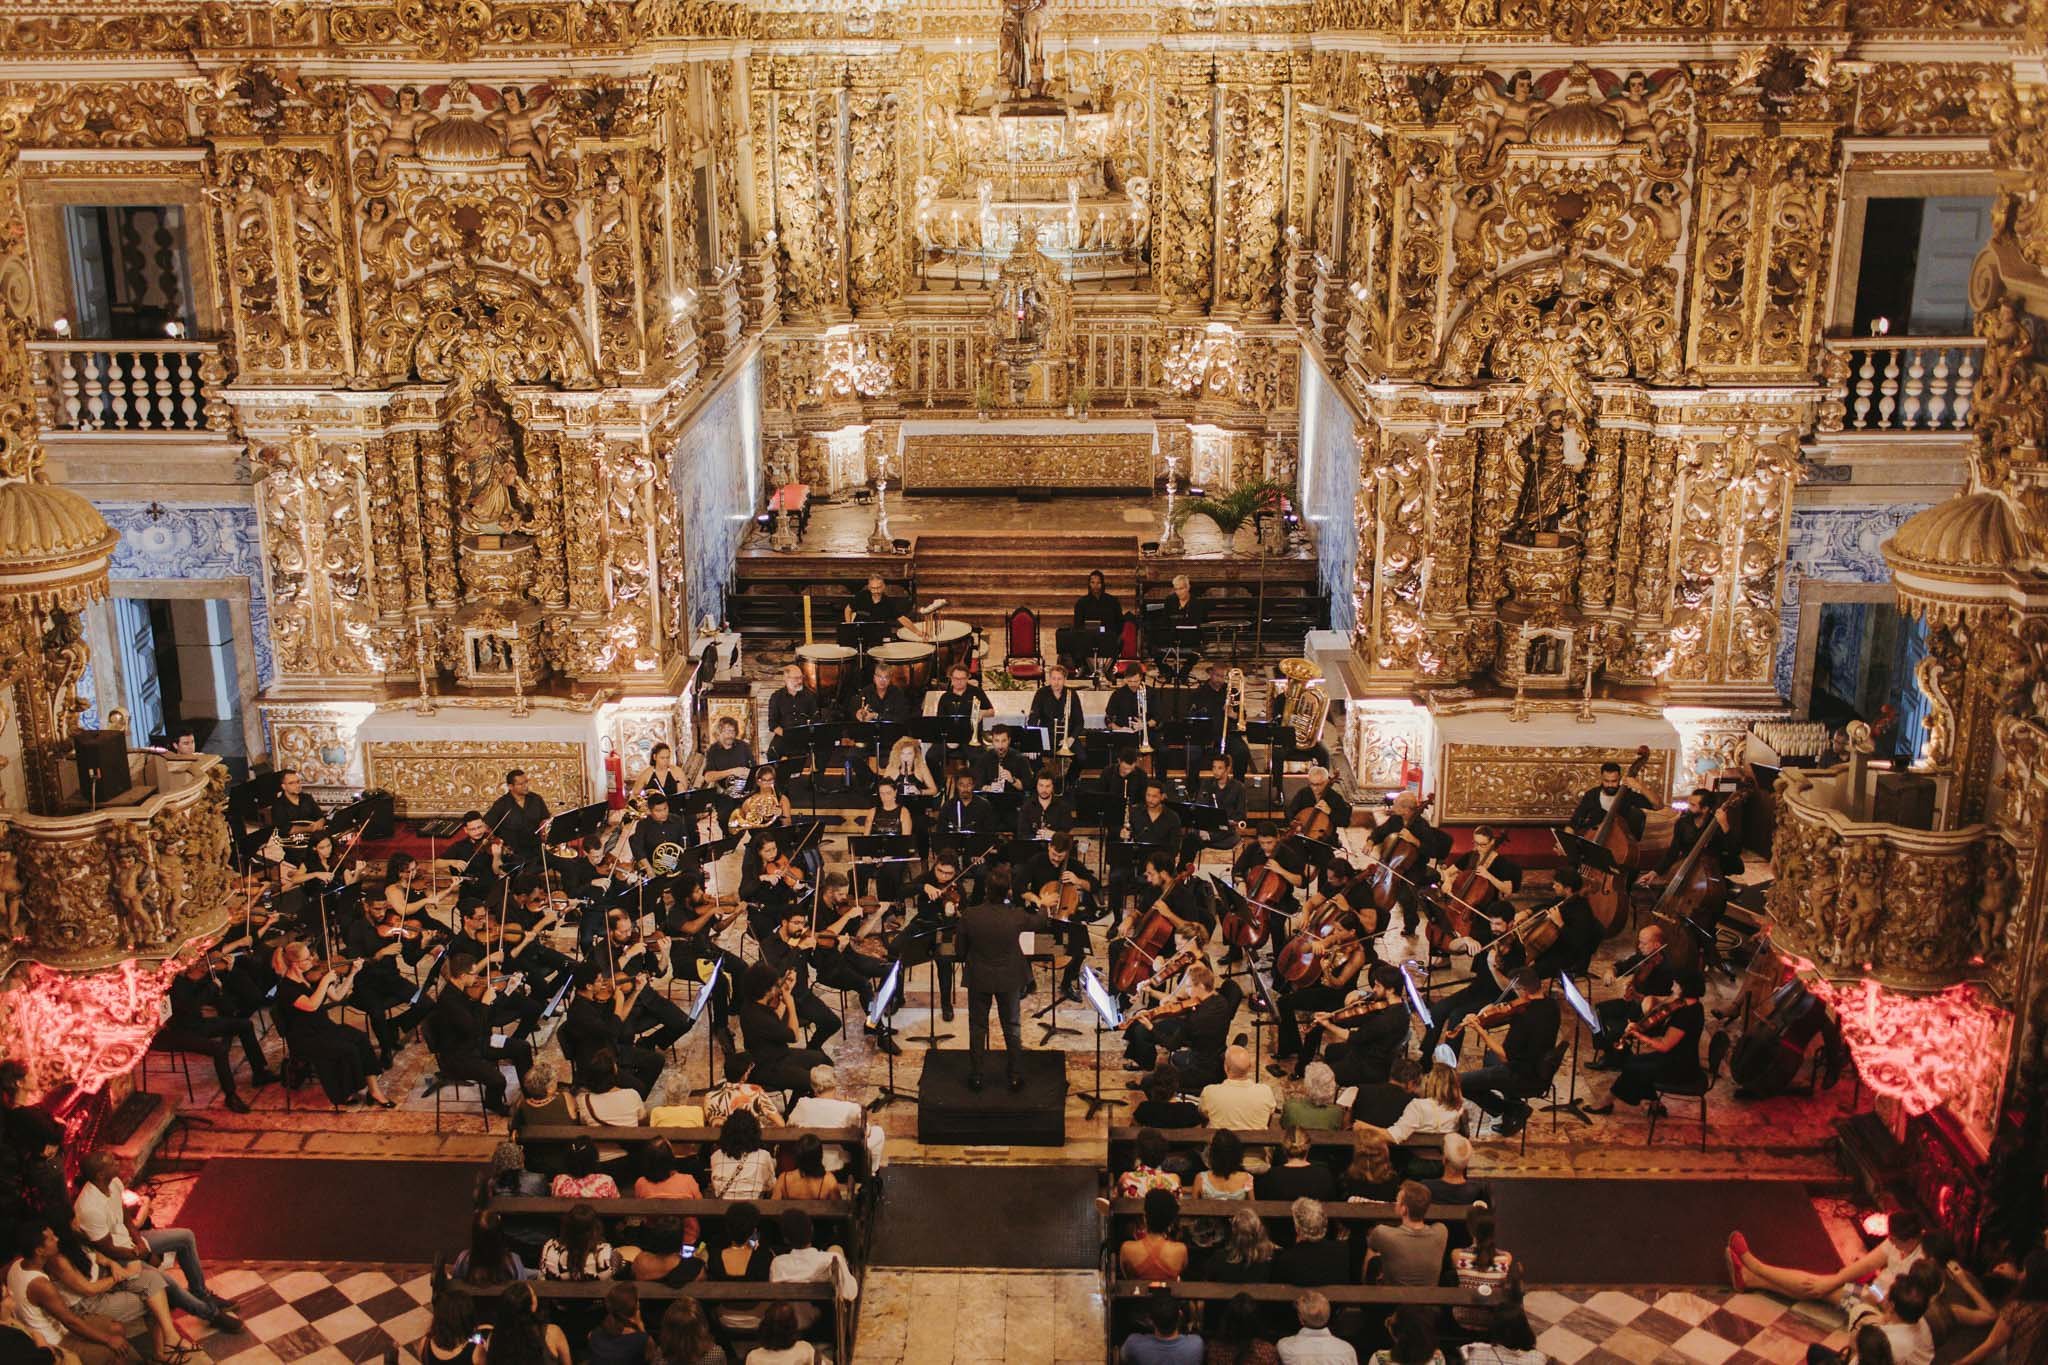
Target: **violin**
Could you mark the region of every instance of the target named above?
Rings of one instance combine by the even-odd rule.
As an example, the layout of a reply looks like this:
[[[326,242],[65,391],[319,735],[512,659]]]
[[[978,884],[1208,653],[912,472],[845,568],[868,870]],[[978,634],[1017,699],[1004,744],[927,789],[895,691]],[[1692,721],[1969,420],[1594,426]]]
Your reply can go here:
[[[1640,1039],[1652,1031],[1660,1029],[1679,1012],[1689,1006],[1698,1003],[1693,998],[1682,995],[1671,999],[1654,1010],[1646,1012],[1640,1019],[1629,1026],[1625,1033],[1635,1033]]]
[[[1513,998],[1488,1005],[1468,1016],[1462,1022],[1463,1027],[1484,1032],[1510,1022],[1543,997],[1517,995]]]
[[[1387,999],[1374,996],[1341,1007],[1336,1010],[1315,1016],[1316,1022],[1343,1026],[1397,1007],[1405,1007],[1406,1002],[1398,998]]]

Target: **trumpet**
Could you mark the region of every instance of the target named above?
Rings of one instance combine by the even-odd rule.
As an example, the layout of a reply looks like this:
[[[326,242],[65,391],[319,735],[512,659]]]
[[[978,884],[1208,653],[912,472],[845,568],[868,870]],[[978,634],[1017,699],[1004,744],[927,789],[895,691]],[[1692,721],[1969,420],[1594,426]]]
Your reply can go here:
[[[968,742],[970,746],[977,747],[981,746],[980,723],[981,707],[978,697],[970,702],[970,738]]]
[[[1148,704],[1148,685],[1144,675],[1144,666],[1140,663],[1140,684],[1138,690],[1138,726],[1141,738],[1139,749],[1140,754],[1149,754],[1153,751],[1149,741]]]

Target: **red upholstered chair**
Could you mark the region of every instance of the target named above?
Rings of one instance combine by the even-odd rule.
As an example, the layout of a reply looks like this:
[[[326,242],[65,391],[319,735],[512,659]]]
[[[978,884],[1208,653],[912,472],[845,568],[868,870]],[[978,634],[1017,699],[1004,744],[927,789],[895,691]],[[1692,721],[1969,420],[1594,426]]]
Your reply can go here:
[[[1009,676],[1018,680],[1040,680],[1046,667],[1040,648],[1039,623],[1035,612],[1025,607],[1018,607],[1008,615],[1005,626],[1006,646],[1004,669]]]
[[[1139,629],[1136,617],[1126,612],[1122,623],[1119,656],[1119,662],[1136,661],[1139,657]]]

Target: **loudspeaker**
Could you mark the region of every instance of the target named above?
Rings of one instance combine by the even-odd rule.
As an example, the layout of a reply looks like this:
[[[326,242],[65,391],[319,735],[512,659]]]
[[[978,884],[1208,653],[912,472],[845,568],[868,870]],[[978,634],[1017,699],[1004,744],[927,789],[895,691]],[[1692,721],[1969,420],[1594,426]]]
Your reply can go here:
[[[1876,785],[1872,805],[1872,819],[1877,822],[1921,830],[1933,830],[1937,788],[1933,778],[1915,773],[1881,772],[1876,775]]]
[[[131,784],[127,756],[127,733],[115,730],[80,730],[74,734],[74,751],[82,797],[92,804],[104,804],[128,790]]]

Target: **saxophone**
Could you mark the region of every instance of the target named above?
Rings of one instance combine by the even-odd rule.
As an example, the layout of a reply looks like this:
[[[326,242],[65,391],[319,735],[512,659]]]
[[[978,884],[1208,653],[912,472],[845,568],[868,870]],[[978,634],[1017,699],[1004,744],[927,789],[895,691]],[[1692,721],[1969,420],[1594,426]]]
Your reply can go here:
[[[1138,722],[1141,738],[1139,749],[1140,755],[1148,755],[1153,752],[1152,747],[1149,742],[1148,697],[1149,688],[1142,665],[1140,665],[1140,685],[1138,691]]]

